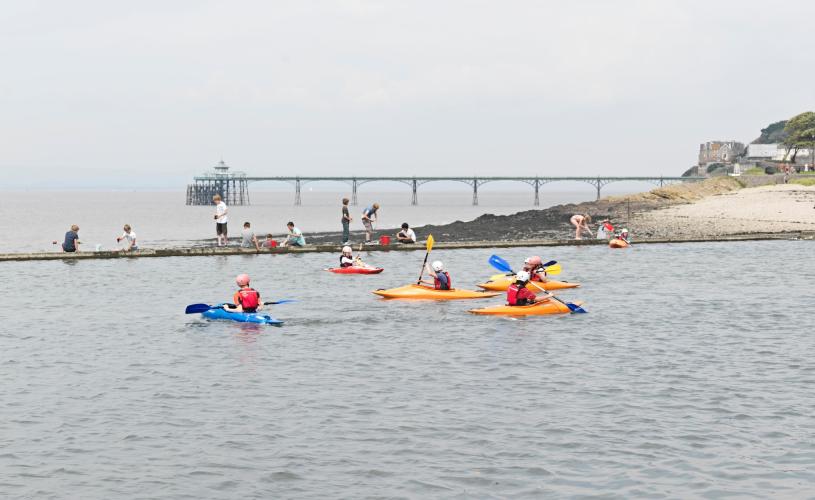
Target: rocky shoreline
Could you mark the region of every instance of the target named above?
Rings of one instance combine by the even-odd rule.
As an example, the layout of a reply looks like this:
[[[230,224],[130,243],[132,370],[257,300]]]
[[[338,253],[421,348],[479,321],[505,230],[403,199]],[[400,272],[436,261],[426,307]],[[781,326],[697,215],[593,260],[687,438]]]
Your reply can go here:
[[[731,177],[720,177],[701,182],[667,186],[643,193],[623,196],[609,196],[593,202],[559,205],[544,209],[523,211],[510,215],[485,214],[471,221],[458,221],[443,225],[426,225],[413,228],[421,239],[432,233],[437,241],[504,241],[527,240],[567,240],[573,238],[574,228],[569,221],[572,215],[586,213],[591,214],[595,227],[597,222],[608,217],[617,227],[629,226],[634,237],[650,237],[660,235],[661,229],[659,225],[647,221],[642,216],[657,210],[696,202],[704,198],[733,192],[742,189],[743,184]],[[340,243],[341,232],[325,232],[308,235],[308,242],[319,245]],[[365,236],[363,232],[352,232],[352,240],[358,242]],[[377,230],[376,235],[397,233],[397,229]]]

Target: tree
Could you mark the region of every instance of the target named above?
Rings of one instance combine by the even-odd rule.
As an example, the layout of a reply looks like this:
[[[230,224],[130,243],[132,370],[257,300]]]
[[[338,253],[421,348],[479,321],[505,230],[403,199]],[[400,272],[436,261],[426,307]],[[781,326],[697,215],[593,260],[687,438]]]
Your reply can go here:
[[[815,142],[815,112],[803,112],[790,119],[784,127],[784,131],[787,135],[783,142],[786,148],[785,160],[792,150],[792,156],[789,160],[794,163],[798,150],[803,147],[812,146]]]
[[[768,144],[783,143],[787,136],[785,129],[788,120],[783,120],[771,124],[765,128],[761,129],[761,133],[760,137],[751,142],[754,144]]]

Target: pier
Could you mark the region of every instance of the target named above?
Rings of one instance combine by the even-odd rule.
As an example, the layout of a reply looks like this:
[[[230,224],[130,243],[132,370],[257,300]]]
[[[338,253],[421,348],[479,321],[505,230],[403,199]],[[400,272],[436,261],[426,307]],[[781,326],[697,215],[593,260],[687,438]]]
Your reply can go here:
[[[531,186],[534,192],[533,205],[540,206],[540,187],[551,182],[566,181],[574,181],[587,183],[595,187],[597,199],[600,200],[602,188],[610,183],[632,181],[646,182],[659,186],[680,182],[704,181],[705,177],[676,177],[654,176],[624,177],[603,176],[591,177],[567,176],[476,176],[469,177],[455,176],[352,176],[248,176],[242,172],[229,172],[227,166],[221,161],[213,172],[194,177],[194,183],[187,187],[187,205],[209,205],[214,194],[220,194],[226,203],[232,205],[249,205],[248,184],[254,182],[265,182],[269,181],[284,182],[293,185],[295,192],[294,205],[302,205],[301,187],[305,184],[313,182],[331,181],[345,183],[351,187],[351,203],[356,206],[359,186],[373,182],[397,182],[407,185],[412,191],[411,205],[418,205],[418,187],[431,182],[446,181],[459,182],[469,185],[472,190],[472,205],[478,205],[478,187],[490,182],[507,181],[521,182]]]

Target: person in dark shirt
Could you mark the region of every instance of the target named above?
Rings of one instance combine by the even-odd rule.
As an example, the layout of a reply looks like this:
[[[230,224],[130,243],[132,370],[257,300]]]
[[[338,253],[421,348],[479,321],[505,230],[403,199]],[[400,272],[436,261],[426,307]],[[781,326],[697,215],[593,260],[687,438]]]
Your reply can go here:
[[[64,241],[61,246],[64,252],[69,252],[71,253],[80,251],[79,250],[80,243],[78,235],[79,226],[74,224],[71,227],[70,231],[66,232]],[[57,241],[53,241],[52,244],[57,244]]]
[[[350,223],[352,219],[349,212],[348,208],[349,198],[342,198],[342,217],[341,219],[343,231],[343,245],[347,245],[350,240]]]

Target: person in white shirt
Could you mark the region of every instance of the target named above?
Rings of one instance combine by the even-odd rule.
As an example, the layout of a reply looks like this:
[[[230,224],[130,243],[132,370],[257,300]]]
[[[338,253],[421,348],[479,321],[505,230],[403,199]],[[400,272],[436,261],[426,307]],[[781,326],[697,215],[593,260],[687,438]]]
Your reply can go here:
[[[410,244],[416,242],[416,236],[414,230],[410,229],[408,223],[404,222],[401,226],[401,229],[397,235],[396,234],[397,240],[401,243]]]
[[[226,205],[219,194],[213,195],[213,201],[216,205],[216,209],[214,217],[216,224],[216,237],[218,246],[228,245],[227,229],[228,215],[228,209]]]
[[[123,227],[123,234],[119,237],[116,238],[117,243],[125,240],[125,245],[122,251],[134,251],[138,250],[136,235],[129,224],[125,224]]]

